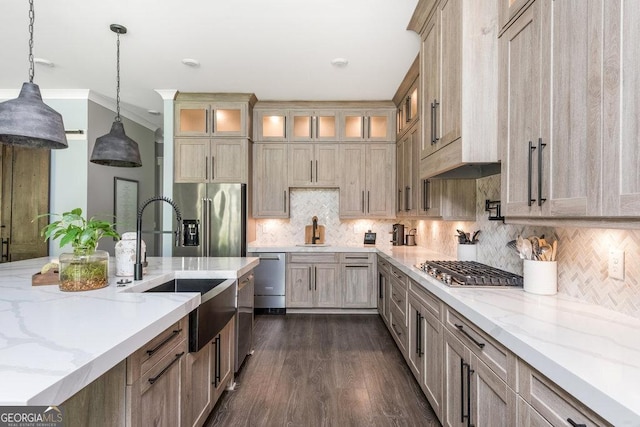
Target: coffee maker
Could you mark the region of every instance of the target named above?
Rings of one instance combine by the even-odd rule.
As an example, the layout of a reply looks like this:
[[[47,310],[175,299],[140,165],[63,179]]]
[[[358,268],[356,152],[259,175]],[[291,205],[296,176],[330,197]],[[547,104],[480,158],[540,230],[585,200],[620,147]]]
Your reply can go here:
[[[393,224],[392,233],[392,241],[393,246],[399,246],[404,245],[404,225],[402,224],[396,223],[398,224]]]

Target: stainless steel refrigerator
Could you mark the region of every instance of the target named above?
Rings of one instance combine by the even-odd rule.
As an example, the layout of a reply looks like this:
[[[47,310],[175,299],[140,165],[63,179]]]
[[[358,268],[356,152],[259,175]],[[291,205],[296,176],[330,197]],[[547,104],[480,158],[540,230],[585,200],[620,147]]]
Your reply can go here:
[[[184,225],[185,242],[191,241],[191,246],[174,247],[172,256],[236,257],[246,256],[246,221],[247,217],[246,198],[246,184],[220,184],[182,183],[174,185],[173,199],[181,211]]]

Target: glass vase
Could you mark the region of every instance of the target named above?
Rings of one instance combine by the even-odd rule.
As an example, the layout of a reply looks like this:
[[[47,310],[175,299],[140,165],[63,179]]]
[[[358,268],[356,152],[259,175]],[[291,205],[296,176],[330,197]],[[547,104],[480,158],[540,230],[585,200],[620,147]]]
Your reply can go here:
[[[82,291],[98,289],[108,286],[109,255],[108,252],[101,250],[94,250],[90,249],[76,248],[73,253],[62,253],[59,257],[60,269],[59,267],[60,290],[65,291]]]

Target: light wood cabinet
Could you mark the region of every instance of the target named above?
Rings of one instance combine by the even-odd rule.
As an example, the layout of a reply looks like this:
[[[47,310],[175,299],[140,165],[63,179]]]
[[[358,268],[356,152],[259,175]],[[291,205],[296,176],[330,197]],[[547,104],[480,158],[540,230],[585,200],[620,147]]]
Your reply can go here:
[[[339,136],[338,129],[338,123],[336,111],[332,110],[292,110],[290,113],[290,128],[288,133],[291,141],[297,142],[312,141],[338,141]]]
[[[408,332],[408,363],[436,415],[441,419],[442,413],[442,400],[443,378],[442,372],[443,360],[443,327],[441,319],[442,304],[438,299],[415,282],[409,278],[409,298],[408,302],[409,316],[407,334]]]
[[[213,381],[211,365],[212,359],[211,343],[203,347],[200,351],[186,354],[185,385],[182,416],[182,426],[196,426],[203,425],[213,405],[212,386]]]
[[[386,218],[395,218],[394,186],[395,164],[395,146],[391,144],[341,144],[339,148],[339,161],[341,173],[340,182],[340,218],[363,218],[367,217]]]
[[[134,426],[143,426],[151,424],[159,426],[180,426],[182,421],[182,413],[184,394],[185,370],[186,366],[184,357],[188,350],[186,337],[187,325],[187,319],[185,318],[159,335],[129,357],[127,361],[126,412],[127,425]]]
[[[396,160],[397,166],[396,170],[397,180],[397,201],[396,212],[398,217],[406,217],[415,216],[418,212],[418,195],[417,186],[419,182],[417,168],[418,164],[416,147],[418,147],[420,142],[419,140],[420,130],[419,124],[416,124],[407,132],[397,144],[396,153]]]
[[[444,335],[444,346],[445,376],[444,385],[445,395],[443,411],[443,425],[454,426],[480,425],[509,427],[516,424],[516,393],[499,377],[481,361],[459,340],[446,329]]]
[[[419,85],[420,55],[418,55],[410,67],[393,98],[393,102],[397,106],[396,119],[396,131],[397,135],[396,139],[399,140],[406,131],[419,121],[420,113],[419,109],[421,104]]]
[[[259,142],[285,142],[288,138],[287,128],[288,116],[288,111],[279,109],[268,110],[256,109],[255,111],[254,141]]]
[[[390,299],[390,293],[391,289],[389,263],[378,255],[377,262],[378,288],[377,305],[378,312],[386,324],[389,325],[390,314],[389,313],[390,307],[389,303]]]
[[[337,254],[333,253],[312,254],[298,253],[288,254],[286,277],[286,302],[287,308],[339,308],[341,304],[341,283],[339,279],[340,273],[339,259]]]
[[[248,183],[248,139],[190,139],[176,138],[174,156],[175,161],[174,174],[174,182],[179,183]]]
[[[634,79],[620,77],[620,67],[626,52],[618,39],[622,32],[610,28],[619,28],[621,21],[635,12],[640,16],[640,6],[630,2],[626,11],[620,15],[604,6],[602,1],[594,0],[590,2],[537,0],[522,11],[500,37],[500,138],[503,143],[503,167],[502,186],[503,214],[508,217],[529,217],[562,218],[636,216],[640,203],[621,204],[623,191],[640,202],[640,191],[622,188],[630,183],[628,170],[636,170],[634,152],[637,148],[633,126],[634,117],[630,127],[624,126],[624,115],[635,107],[633,102],[622,108],[624,96],[630,91],[621,87]],[[626,139],[620,132],[631,130]],[[636,58],[635,53],[630,53],[629,58]]]
[[[222,394],[227,386],[233,382],[235,353],[234,355],[235,325],[236,317],[234,316],[216,337],[212,340],[210,352],[211,356],[210,369],[211,367],[212,389],[212,408]]]
[[[341,111],[339,116],[341,133],[341,141],[361,142],[364,141],[374,141],[385,142],[394,141],[394,110],[390,109],[386,110],[378,109],[380,110],[349,110]]]
[[[590,410],[543,375],[531,367],[524,361],[518,360],[519,394],[529,406],[529,417],[536,419],[544,418],[552,425],[583,425],[588,427],[597,426],[607,426],[611,425]]]
[[[426,25],[420,19],[427,19],[425,13],[418,19],[412,19],[409,28],[421,34],[421,68],[420,72],[422,97],[424,107],[420,113],[423,130],[420,153],[421,159],[421,178],[430,178],[468,163],[490,163],[498,161],[497,132],[495,114],[497,107],[497,27],[495,23],[497,12],[497,2],[484,3],[471,0],[441,0]]]
[[[375,254],[363,253],[340,253],[341,267],[342,297],[342,308],[372,308],[376,307],[375,266]]]
[[[289,187],[338,187],[337,171],[338,149],[338,144],[288,144],[289,160]]]
[[[534,0],[499,0],[499,22],[501,31],[517,17],[524,7],[531,3]]]
[[[204,137],[208,136],[223,137],[250,137],[251,123],[252,108],[256,101],[254,94],[235,94],[197,93],[179,93],[176,98],[174,112],[174,136],[179,137]]]
[[[446,180],[434,179],[423,179],[420,186],[419,199],[420,207],[418,215],[424,217],[447,220],[459,220],[476,221],[476,180],[472,179],[450,179]]]
[[[289,218],[288,164],[288,149],[286,144],[253,144],[253,218]]]

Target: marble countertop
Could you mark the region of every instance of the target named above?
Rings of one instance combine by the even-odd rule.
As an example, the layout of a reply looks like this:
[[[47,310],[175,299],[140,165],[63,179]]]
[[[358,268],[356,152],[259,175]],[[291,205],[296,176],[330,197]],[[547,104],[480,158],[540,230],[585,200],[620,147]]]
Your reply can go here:
[[[0,406],[19,405],[58,405],[100,376],[195,308],[200,304],[200,295],[196,293],[140,293],[152,287],[174,278],[238,278],[258,265],[259,258],[149,258],[148,273],[139,281],[133,281],[125,286],[115,284],[120,279],[113,274],[115,262],[111,258],[109,285],[102,289],[83,292],[61,292],[57,286],[31,286],[31,276],[51,259],[44,258],[0,264],[0,374]]]
[[[504,288],[497,289],[477,288],[452,288],[443,284],[413,266],[428,259],[445,258],[440,254],[420,248],[399,247],[378,253],[411,278],[482,329],[517,355],[608,421],[617,426],[640,426],[640,320],[599,306],[582,302],[563,295],[543,296],[526,293],[522,289]]]

